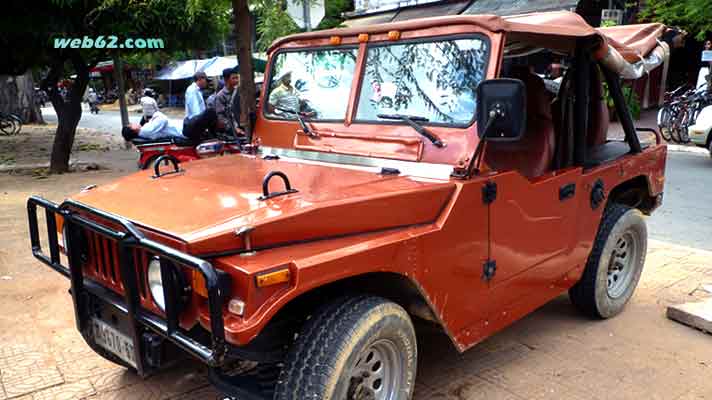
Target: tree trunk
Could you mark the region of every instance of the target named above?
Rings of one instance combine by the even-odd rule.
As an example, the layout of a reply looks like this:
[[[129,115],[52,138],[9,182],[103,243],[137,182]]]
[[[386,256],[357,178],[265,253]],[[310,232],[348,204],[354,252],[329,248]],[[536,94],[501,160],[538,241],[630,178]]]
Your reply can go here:
[[[50,173],[64,173],[69,171],[69,161],[75,137],[77,125],[81,118],[82,112],[81,104],[83,96],[89,81],[89,67],[78,52],[73,52],[68,55],[77,76],[65,102],[59,93],[56,83],[64,74],[64,64],[65,58],[58,57],[52,64],[47,78],[43,83],[43,87],[47,90],[57,115],[58,123],[50,161]]]
[[[236,38],[236,43],[238,63],[240,70],[240,84],[239,91],[241,104],[241,113],[240,120],[246,123],[248,138],[252,138],[253,128],[254,130],[253,122],[256,109],[255,87],[253,66],[252,59],[252,39],[251,18],[247,0],[232,0],[235,25],[237,33]]]
[[[126,91],[125,87],[123,63],[121,59],[119,54],[115,54],[113,58],[114,70],[115,78],[117,82],[118,90],[118,99],[119,103],[122,126],[127,126],[129,123],[127,104],[125,95]]]
[[[35,98],[34,83],[31,72],[29,69],[25,74],[16,76],[0,75],[0,112],[10,114],[14,114],[22,118],[24,123],[44,123],[39,106],[36,103]]]
[[[64,173],[69,171],[69,161],[75,137],[77,126],[82,114],[81,101],[72,100],[70,95],[70,100],[59,107],[55,106],[56,114],[57,112],[58,123],[52,150],[50,164],[50,173]]]

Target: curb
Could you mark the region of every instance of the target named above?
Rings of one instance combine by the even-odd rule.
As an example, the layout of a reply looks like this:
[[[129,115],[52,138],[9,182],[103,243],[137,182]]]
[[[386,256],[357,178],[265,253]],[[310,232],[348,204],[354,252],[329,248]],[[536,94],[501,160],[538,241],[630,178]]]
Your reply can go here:
[[[667,144],[668,151],[675,152],[681,152],[701,155],[710,156],[710,151],[701,147],[696,146],[692,146],[672,144]]]
[[[50,164],[49,162],[44,162],[45,163],[27,164],[5,165],[0,166],[0,174],[12,174],[29,172],[40,169],[48,169]],[[79,171],[89,170],[106,169],[99,164],[94,162],[70,160],[69,166],[70,170],[81,170]]]

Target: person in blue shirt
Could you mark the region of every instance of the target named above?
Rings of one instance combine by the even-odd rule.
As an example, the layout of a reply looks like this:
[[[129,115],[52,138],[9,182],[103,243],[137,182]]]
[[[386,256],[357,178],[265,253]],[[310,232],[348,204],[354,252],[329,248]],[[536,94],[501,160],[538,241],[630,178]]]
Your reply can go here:
[[[207,86],[207,75],[203,72],[196,72],[194,75],[194,81],[187,89],[185,93],[185,110],[186,114],[183,123],[183,131],[185,136],[190,136],[184,133],[189,132],[195,135],[195,138],[190,138],[198,141],[204,136],[211,137],[215,137],[215,127],[217,120],[217,115],[214,109],[207,108],[201,91]],[[208,131],[207,135],[204,133]]]
[[[190,119],[200,114],[205,111],[206,105],[201,90],[207,86],[207,75],[203,72],[196,72],[194,75],[194,82],[185,90],[185,120]]]

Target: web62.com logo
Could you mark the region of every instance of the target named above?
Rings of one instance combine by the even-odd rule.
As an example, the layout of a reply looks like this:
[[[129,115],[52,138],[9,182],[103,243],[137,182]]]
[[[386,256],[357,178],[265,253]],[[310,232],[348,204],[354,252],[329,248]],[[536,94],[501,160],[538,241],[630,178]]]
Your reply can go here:
[[[72,49],[87,49],[91,48],[102,49],[164,49],[164,39],[156,38],[127,38],[121,41],[118,36],[113,35],[105,36],[100,35],[94,38],[86,36],[79,38],[54,38],[54,48],[59,49],[71,48]]]

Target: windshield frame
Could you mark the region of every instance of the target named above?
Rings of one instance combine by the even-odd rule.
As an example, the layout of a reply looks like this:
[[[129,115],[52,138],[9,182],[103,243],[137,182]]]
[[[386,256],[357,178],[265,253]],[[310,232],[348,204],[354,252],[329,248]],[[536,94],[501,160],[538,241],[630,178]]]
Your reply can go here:
[[[383,47],[391,45],[413,44],[424,43],[431,43],[439,41],[446,41],[464,39],[480,39],[486,47],[482,81],[488,80],[487,76],[492,52],[490,37],[484,33],[477,32],[461,33],[445,35],[435,35],[403,40],[370,42],[366,44],[363,65],[359,73],[359,85],[356,91],[357,100],[352,113],[354,124],[381,125],[406,125],[406,121],[390,120],[377,120],[357,119],[359,105],[363,87],[367,80],[365,75],[368,64],[368,51],[373,47]],[[458,128],[463,129],[472,127],[476,120],[476,108],[471,119],[471,120],[463,124],[440,122],[417,122],[423,126]]]
[[[276,61],[278,56],[284,53],[294,53],[314,51],[345,50],[356,50],[355,55],[356,56],[353,77],[351,84],[350,93],[361,72],[358,65],[358,61],[360,56],[360,49],[358,44],[348,44],[346,45],[310,46],[278,49],[274,53],[270,55],[270,68],[263,82],[262,98],[260,108],[265,119],[275,121],[288,121],[293,122],[298,121],[296,117],[289,118],[280,116],[269,112],[267,108],[270,95],[272,91],[271,85],[277,63]],[[322,123],[342,123],[347,120],[349,113],[350,98],[347,100],[343,118],[339,119],[314,119],[310,118],[306,119],[307,122]]]

